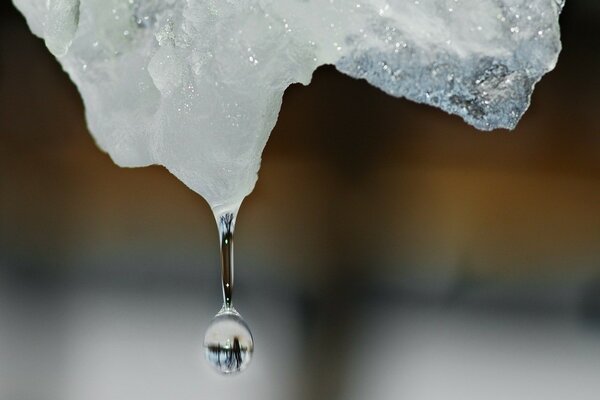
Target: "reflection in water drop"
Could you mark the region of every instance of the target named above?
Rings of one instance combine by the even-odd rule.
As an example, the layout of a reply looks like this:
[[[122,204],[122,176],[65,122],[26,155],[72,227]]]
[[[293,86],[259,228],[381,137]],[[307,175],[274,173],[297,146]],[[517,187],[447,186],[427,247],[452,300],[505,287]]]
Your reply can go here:
[[[225,374],[237,373],[246,368],[251,359],[254,347],[252,335],[247,325],[238,313],[232,308],[221,310],[215,317],[211,323],[206,333],[204,341],[205,355],[210,364],[217,369],[218,372]]]
[[[223,307],[212,321],[205,335],[204,343],[206,360],[219,372],[225,374],[230,374],[239,372],[246,368],[251,359],[254,347],[252,335],[247,325],[241,316],[232,306],[233,282],[233,234],[235,223],[235,213],[226,213],[216,216],[220,235],[222,274]]]

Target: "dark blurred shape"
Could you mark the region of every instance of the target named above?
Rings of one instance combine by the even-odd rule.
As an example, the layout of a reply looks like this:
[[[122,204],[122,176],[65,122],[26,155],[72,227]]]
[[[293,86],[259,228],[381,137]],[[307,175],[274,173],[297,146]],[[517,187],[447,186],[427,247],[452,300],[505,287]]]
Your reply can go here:
[[[597,277],[586,284],[583,290],[582,303],[582,310],[583,318],[587,321],[599,327],[600,327],[600,277]]]

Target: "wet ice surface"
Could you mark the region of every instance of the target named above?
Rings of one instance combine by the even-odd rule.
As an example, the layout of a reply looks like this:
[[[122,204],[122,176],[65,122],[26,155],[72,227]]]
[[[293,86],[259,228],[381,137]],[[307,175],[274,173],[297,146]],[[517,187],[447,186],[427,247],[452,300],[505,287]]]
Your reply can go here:
[[[79,88],[85,104],[88,124],[99,145],[121,166],[163,165],[192,189],[202,195],[218,213],[236,208],[255,185],[263,148],[275,123],[285,88],[293,82],[309,83],[313,70],[323,64],[335,64],[339,71],[364,80],[390,94],[433,105],[459,116],[479,129],[513,128],[527,108],[534,84],[555,65],[560,48],[558,16],[562,8],[562,0],[375,0],[361,1],[333,0],[305,1],[293,0],[263,1],[63,0],[13,0],[25,15],[32,31],[43,38]]]

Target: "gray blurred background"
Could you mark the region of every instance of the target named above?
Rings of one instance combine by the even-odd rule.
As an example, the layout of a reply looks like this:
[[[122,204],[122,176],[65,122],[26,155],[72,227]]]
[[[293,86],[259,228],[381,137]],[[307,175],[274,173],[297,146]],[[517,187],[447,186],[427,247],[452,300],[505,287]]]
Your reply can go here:
[[[600,46],[597,33],[600,20],[598,1],[571,0],[562,15],[564,47],[557,69],[539,83],[530,109],[514,132],[481,133],[439,110],[390,97],[327,66],[317,70],[310,87],[292,86],[286,93],[280,118],[265,151],[258,186],[241,207],[236,234],[236,305],[249,322],[256,340],[255,358],[249,370],[234,379],[217,376],[203,360],[202,345],[204,331],[221,304],[217,232],[208,204],[161,168],[120,169],[96,147],[86,129],[80,97],[66,75],[9,2],[2,2],[0,25],[0,400],[308,399],[459,399],[594,400],[600,397]]]

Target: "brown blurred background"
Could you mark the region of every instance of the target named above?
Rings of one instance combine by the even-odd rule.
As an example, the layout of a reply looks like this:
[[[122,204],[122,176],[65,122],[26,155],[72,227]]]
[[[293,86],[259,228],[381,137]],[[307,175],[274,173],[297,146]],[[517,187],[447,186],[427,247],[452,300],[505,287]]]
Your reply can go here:
[[[162,168],[121,169],[96,147],[86,128],[81,100],[73,84],[9,2],[2,2],[0,25],[0,399],[13,400],[217,398],[272,399],[522,399],[597,399],[600,387],[600,44],[598,37],[600,7],[596,1],[568,0],[562,18],[564,49],[556,69],[538,84],[531,107],[515,131],[479,132],[439,110],[387,96],[366,83],[349,78],[328,67],[318,68],[309,87],[294,85],[286,92],[280,117],[264,153],[258,185],[241,207],[236,234],[236,304],[252,327],[256,342],[255,361],[246,373],[230,380],[213,374],[201,358],[203,331],[220,305],[217,229],[207,204]]]

